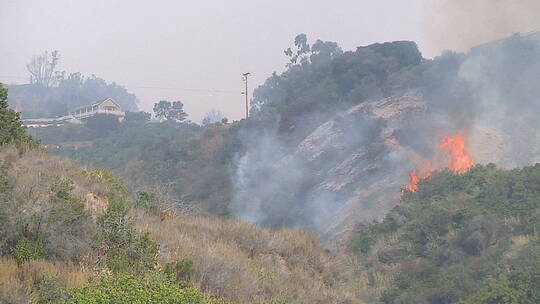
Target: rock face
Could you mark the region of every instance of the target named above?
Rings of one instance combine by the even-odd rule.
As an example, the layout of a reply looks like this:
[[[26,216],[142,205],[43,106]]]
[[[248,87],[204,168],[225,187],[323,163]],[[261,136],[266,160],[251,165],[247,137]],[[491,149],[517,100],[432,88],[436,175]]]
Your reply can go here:
[[[474,162],[482,164],[491,162],[508,167],[527,165],[540,156],[540,132],[533,130],[533,134],[523,133],[528,136],[511,136],[509,131],[478,122],[466,130],[451,128],[433,114],[420,96],[411,94],[361,103],[338,115],[317,128],[295,147],[280,148],[279,133],[260,137],[258,142],[249,146],[254,147],[239,162],[236,181],[238,195],[233,204],[235,213],[243,220],[269,226],[307,227],[316,231],[329,243],[346,239],[349,232],[360,222],[380,219],[399,202],[403,187],[409,183],[409,174],[413,168],[421,169],[427,161],[432,169],[444,168],[448,165],[447,153],[439,147],[445,135],[463,134],[466,139],[467,154],[471,154]]]
[[[325,204],[326,214],[322,216],[315,214],[315,224],[323,235],[330,237],[348,231],[358,222],[382,217],[391,207],[398,203],[401,188],[407,181],[408,164],[402,160],[409,152],[407,148],[400,146],[396,137],[397,132],[424,115],[426,108],[424,103],[417,95],[401,96],[370,102],[366,102],[354,107],[319,127],[299,144],[294,154],[297,159],[301,159],[317,181],[309,191],[306,207],[321,211],[319,204]]]

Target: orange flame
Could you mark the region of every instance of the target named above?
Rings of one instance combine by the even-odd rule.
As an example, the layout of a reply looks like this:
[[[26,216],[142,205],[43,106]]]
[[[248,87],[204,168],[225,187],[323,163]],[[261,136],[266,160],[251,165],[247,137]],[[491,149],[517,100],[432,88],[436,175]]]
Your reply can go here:
[[[447,168],[451,171],[457,173],[464,173],[470,170],[474,164],[472,157],[466,153],[465,146],[465,139],[458,133],[452,137],[446,135],[439,147],[446,153],[448,160]],[[418,189],[418,185],[421,180],[429,177],[433,170],[432,162],[428,161],[423,164],[422,174],[419,174],[417,169],[413,169],[409,174],[409,183],[406,187],[406,189],[412,192],[416,192]]]
[[[446,136],[440,146],[447,154],[449,162],[447,168],[452,171],[456,173],[464,173],[468,171],[472,168],[474,164],[472,158],[466,153],[465,148],[465,139],[459,134],[457,134],[453,137]]]
[[[416,192],[418,189],[418,185],[421,180],[430,177],[433,170],[433,166],[431,162],[432,161],[426,161],[424,165],[423,172],[422,174],[418,174],[418,170],[417,169],[413,169],[409,174],[409,183],[406,187],[406,189],[412,192]]]

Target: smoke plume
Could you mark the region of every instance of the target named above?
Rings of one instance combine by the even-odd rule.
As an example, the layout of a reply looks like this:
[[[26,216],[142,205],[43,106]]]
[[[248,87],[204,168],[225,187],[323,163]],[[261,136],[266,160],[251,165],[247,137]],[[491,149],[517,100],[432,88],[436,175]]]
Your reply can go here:
[[[487,42],[499,39],[518,33],[523,34],[540,30],[540,19],[538,15],[540,8],[540,1],[536,0],[441,0],[428,2],[427,7],[425,25],[427,45],[424,51],[427,55],[437,56],[444,50],[467,51],[472,47]]]
[[[306,227],[324,234],[348,229],[341,223],[368,220],[380,217],[399,201],[400,188],[407,184],[408,172],[425,162],[433,162],[433,170],[443,169],[445,160],[436,158],[441,156],[440,146],[445,136],[464,135],[467,154],[472,154],[474,164],[492,163],[508,168],[533,164],[540,161],[540,42],[537,37],[514,35],[505,39],[479,45],[466,54],[448,52],[434,59],[420,63],[414,73],[416,87],[411,95],[398,95],[378,100],[367,100],[343,112],[337,114],[294,146],[286,146],[287,133],[278,131],[278,127],[266,128],[264,132],[244,129],[244,145],[248,150],[238,158],[233,179],[235,190],[231,211],[235,216],[247,221],[273,227]],[[393,75],[398,79],[411,76],[408,69],[403,75]],[[453,170],[462,173],[472,167],[468,158],[466,169]]]

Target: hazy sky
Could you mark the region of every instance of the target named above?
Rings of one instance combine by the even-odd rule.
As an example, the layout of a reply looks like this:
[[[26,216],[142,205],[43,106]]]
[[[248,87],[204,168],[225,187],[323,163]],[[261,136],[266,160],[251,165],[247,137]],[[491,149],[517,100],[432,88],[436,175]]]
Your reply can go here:
[[[420,0],[339,0],[329,1],[307,0],[216,0],[182,1],[88,0],[84,1],[66,0],[0,0],[0,81],[7,83],[25,83],[28,79],[25,66],[31,57],[46,50],[59,50],[61,54],[60,69],[69,72],[80,72],[86,75],[93,74],[125,86],[140,99],[140,108],[149,112],[154,102],[162,99],[183,101],[192,120],[199,121],[205,112],[213,108],[221,109],[229,118],[238,119],[244,115],[241,73],[251,71],[250,90],[261,83],[274,71],[282,71],[287,60],[282,51],[291,45],[296,34],[305,32],[310,40],[320,39],[338,42],[345,51],[361,45],[394,40],[415,40],[428,57],[441,51],[426,42],[426,26],[426,14],[431,14],[425,3],[438,1]]]

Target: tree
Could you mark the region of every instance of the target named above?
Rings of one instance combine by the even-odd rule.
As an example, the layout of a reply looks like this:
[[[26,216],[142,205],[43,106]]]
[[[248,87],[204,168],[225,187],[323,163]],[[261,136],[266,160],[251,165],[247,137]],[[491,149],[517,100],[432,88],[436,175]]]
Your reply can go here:
[[[125,122],[141,123],[145,123],[149,121],[150,121],[151,115],[152,114],[143,111],[139,112],[126,112],[125,117]]]
[[[18,142],[30,140],[30,137],[26,134],[24,129],[20,120],[20,114],[16,112],[9,108],[8,103],[8,91],[0,84],[0,145],[12,142]]]
[[[55,84],[60,77],[61,74],[55,70],[59,60],[59,51],[56,50],[49,53],[48,51],[47,51],[37,56],[33,57],[29,64],[28,63],[26,67],[30,74],[30,83],[40,85],[44,87],[50,87]]]
[[[308,55],[311,49],[308,43],[306,34],[302,33],[295,37],[294,44],[296,48],[295,53],[290,47],[284,51],[285,55],[290,58],[290,63],[287,65],[291,66],[300,63],[300,64],[307,63],[309,59]]]
[[[331,60],[343,54],[343,51],[336,42],[324,41],[318,40],[312,45],[311,49],[310,62],[316,65],[329,63]]]
[[[212,109],[206,113],[202,121],[202,124],[205,125],[213,124],[222,122],[224,118],[224,117],[223,113],[219,110],[215,109]]]
[[[88,118],[86,125],[89,129],[96,131],[99,136],[103,136],[107,135],[110,131],[117,130],[119,127],[120,123],[117,116],[105,114],[98,114]]]
[[[157,118],[167,120],[167,121],[180,123],[185,121],[188,115],[183,109],[184,104],[180,101],[176,101],[172,102],[162,100],[159,103],[155,103],[153,110]]]

